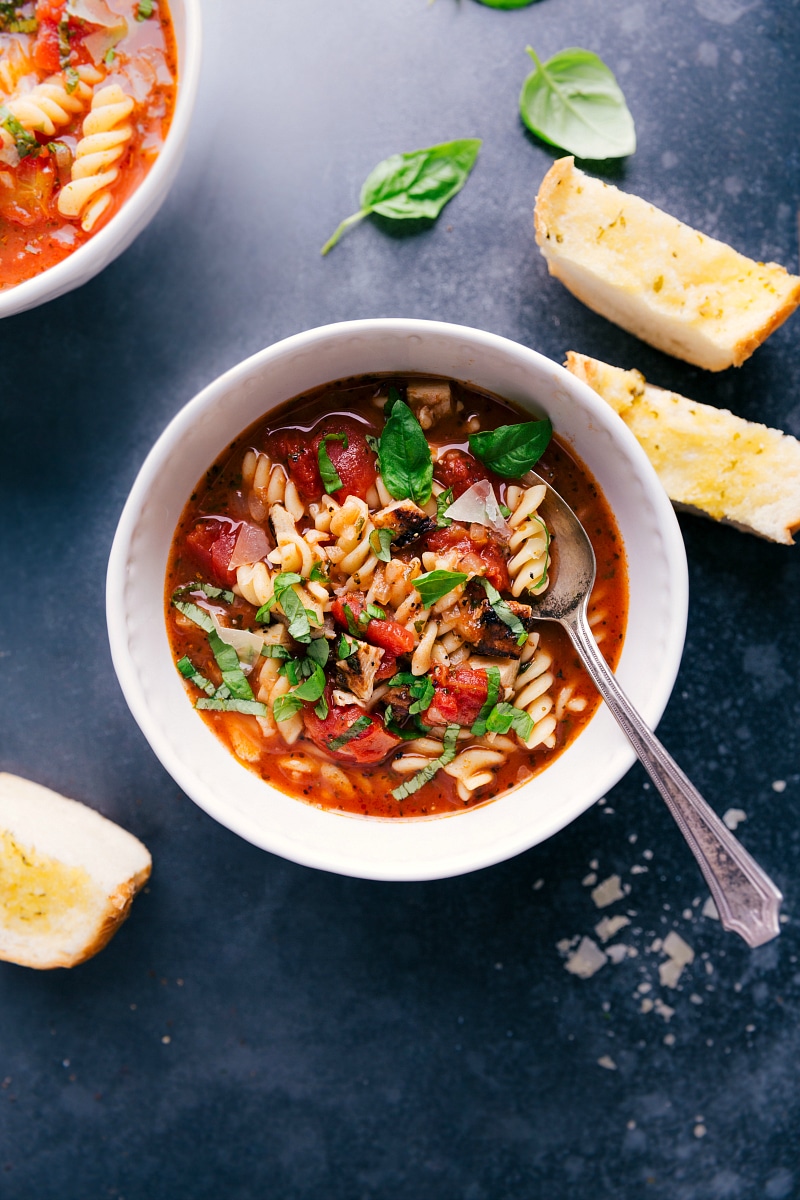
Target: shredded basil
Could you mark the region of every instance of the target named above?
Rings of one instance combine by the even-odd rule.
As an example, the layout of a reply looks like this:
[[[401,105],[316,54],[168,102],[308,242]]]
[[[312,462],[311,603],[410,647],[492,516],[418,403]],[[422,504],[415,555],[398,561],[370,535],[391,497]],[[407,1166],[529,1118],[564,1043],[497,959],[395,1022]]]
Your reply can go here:
[[[450,763],[455,757],[459,729],[459,725],[448,725],[443,740],[443,751],[438,757],[434,759],[409,780],[391,791],[391,795],[397,800],[401,800],[416,792],[433,778],[441,768]]]
[[[172,603],[174,607],[195,624],[202,628],[207,634],[215,630],[214,621],[209,613],[194,603],[177,599],[175,595],[172,598]]]
[[[323,637],[312,639],[307,651],[307,657],[317,664],[321,667],[325,666],[329,657],[330,649],[328,641]]]
[[[435,692],[433,683],[428,676],[416,676],[407,672],[399,672],[389,682],[389,687],[407,687],[414,701],[408,711],[411,716],[427,710],[433,700]]]
[[[637,147],[634,123],[623,94],[612,72],[595,53],[579,48],[567,48],[543,63],[529,45],[527,52],[537,66],[525,81],[519,100],[520,114],[528,129],[543,140],[581,158],[599,160],[632,155]]]
[[[136,13],[136,21],[143,21],[152,17],[154,10],[154,0],[139,0]]]
[[[310,580],[324,584],[328,584],[328,576],[326,568],[322,562],[318,560],[312,566],[309,577]]]
[[[215,586],[209,583],[194,582],[177,589],[172,599],[192,594],[201,591],[208,599],[220,599],[227,604],[233,604],[235,597],[233,591]]]
[[[353,637],[358,638],[361,632],[356,621],[355,616],[351,607],[349,604],[344,604],[343,609],[347,623],[348,631],[352,638]]]
[[[486,670],[488,688],[487,693],[487,698],[475,722],[471,728],[471,732],[475,737],[483,736],[487,730],[487,719],[497,703],[501,680],[499,668],[490,665]]]
[[[347,636],[342,633],[338,647],[338,659],[341,661],[348,658],[357,652],[358,646],[356,643],[348,641]]]
[[[317,702],[322,695],[326,686],[326,677],[321,667],[315,663],[309,676],[295,688],[293,694],[302,701]]]
[[[525,644],[528,634],[518,617],[513,612],[506,601],[502,599],[501,595],[487,579],[481,577],[480,581],[485,589],[489,603],[498,619],[508,627],[517,638],[517,644],[521,646]]]
[[[391,555],[390,550],[392,539],[394,535],[392,530],[388,528],[377,528],[372,530],[369,536],[369,543],[372,550],[375,555],[380,561],[387,562],[391,561]]]
[[[413,580],[413,584],[420,596],[425,608],[429,608],[440,599],[466,581],[469,576],[465,573],[437,569],[422,575]]]
[[[320,720],[325,720],[329,712],[329,707],[324,692],[319,701],[314,707],[314,711]]]
[[[263,703],[254,699],[248,700],[235,698],[223,699],[217,696],[209,698],[202,697],[194,704],[197,709],[217,711],[233,711],[249,715],[260,716],[267,716],[267,706]]]
[[[15,146],[20,158],[35,157],[39,154],[41,147],[34,134],[25,129],[9,109],[0,104],[0,125],[14,138]]]
[[[525,742],[530,737],[534,724],[533,720],[527,712],[508,703],[503,702],[496,704],[486,721],[486,731],[505,734],[512,730]]]
[[[291,719],[304,706],[302,701],[295,693],[291,692],[275,698],[272,705],[274,718],[276,722],[281,723]]]
[[[176,664],[180,674],[209,696],[214,694],[217,690],[214,684],[200,673],[188,657],[184,656]]]
[[[327,442],[332,441],[340,442],[346,450],[349,444],[347,433],[341,433],[326,433],[322,438],[318,447],[318,462],[320,474],[325,491],[329,494],[342,488],[342,481],[331,461],[327,448]]]
[[[422,508],[431,497],[433,469],[430,447],[416,417],[408,405],[398,398],[393,403],[380,439],[379,458],[379,468],[385,487],[395,499],[410,499]]]
[[[475,163],[481,144],[480,139],[461,139],[402,154],[395,154],[382,161],[370,172],[361,188],[359,211],[342,221],[320,252],[326,255],[348,228],[372,213],[395,220],[426,218],[435,220],[443,207],[464,185]]]
[[[239,659],[234,647],[223,641],[215,626],[208,634],[209,643],[221,673],[223,682],[229,689],[232,696],[237,699],[248,700],[254,700],[252,690],[243,673]]]
[[[371,726],[372,722],[370,716],[361,716],[342,734],[329,740],[327,744],[329,750],[334,751],[341,749],[344,745],[358,737],[367,730]]]
[[[285,646],[279,645],[266,645],[262,647],[261,656],[269,658],[288,659],[291,657],[290,652]]]
[[[549,419],[530,421],[470,435],[469,446],[472,453],[498,475],[508,478],[519,478],[532,468],[546,449],[552,437],[552,425]]]
[[[453,489],[451,486],[437,497],[437,506],[436,523],[439,528],[445,528],[453,525],[453,520],[445,515],[446,511],[453,502]]]

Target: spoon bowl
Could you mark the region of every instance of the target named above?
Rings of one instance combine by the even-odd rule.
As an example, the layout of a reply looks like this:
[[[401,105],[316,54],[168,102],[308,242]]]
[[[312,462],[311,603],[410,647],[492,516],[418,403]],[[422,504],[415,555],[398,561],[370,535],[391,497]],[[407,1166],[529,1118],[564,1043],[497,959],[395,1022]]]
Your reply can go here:
[[[779,916],[782,894],[701,796],[642,719],[620,687],[597,646],[588,623],[587,608],[596,572],[595,555],[581,522],[560,495],[534,472],[529,472],[525,482],[542,484],[547,491],[538,511],[550,533],[553,563],[548,590],[541,596],[528,598],[535,617],[563,624],[594,683],[664,799],[694,855],[707,882],[724,928],[737,932],[752,947],[766,943],[780,933]]]

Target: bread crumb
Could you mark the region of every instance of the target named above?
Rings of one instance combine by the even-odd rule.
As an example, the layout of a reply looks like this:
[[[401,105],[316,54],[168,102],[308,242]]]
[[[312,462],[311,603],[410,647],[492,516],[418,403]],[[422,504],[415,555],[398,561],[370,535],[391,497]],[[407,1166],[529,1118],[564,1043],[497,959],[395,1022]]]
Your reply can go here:
[[[565,969],[580,978],[590,978],[606,964],[608,957],[591,938],[583,936],[576,950],[570,954],[565,964]]]
[[[597,1059],[598,1065],[609,1070],[617,1070],[617,1065],[613,1059],[608,1055],[604,1055]]]
[[[785,780],[778,779],[774,781],[771,785],[772,789],[777,793],[781,793],[785,791],[787,785]]]
[[[701,1138],[705,1136],[707,1132],[707,1129],[705,1125],[701,1123],[697,1123],[694,1127],[693,1131],[695,1138]]]
[[[603,908],[623,898],[625,894],[621,885],[621,880],[619,874],[613,874],[594,888],[591,893],[593,901],[598,908]]]
[[[747,818],[745,811],[741,809],[731,808],[726,811],[722,819],[727,828],[732,831],[736,830],[739,824],[743,823]]]
[[[618,915],[613,917],[603,917],[595,926],[595,932],[603,943],[607,942],[613,937],[623,928],[631,924],[629,918],[623,915]]]
[[[715,920],[719,920],[719,913],[715,902],[710,895],[706,900],[701,911],[701,914],[706,917]]]

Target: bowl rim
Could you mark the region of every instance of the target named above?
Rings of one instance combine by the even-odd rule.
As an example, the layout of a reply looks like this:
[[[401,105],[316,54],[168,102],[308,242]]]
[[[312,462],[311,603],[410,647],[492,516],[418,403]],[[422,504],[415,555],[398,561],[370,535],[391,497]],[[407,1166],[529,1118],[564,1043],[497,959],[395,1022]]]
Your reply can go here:
[[[125,594],[133,539],[151,488],[175,444],[238,383],[262,374],[281,357],[308,351],[325,338],[367,335],[425,335],[467,339],[476,350],[489,349],[521,357],[552,373],[577,395],[601,430],[613,421],[613,434],[648,485],[647,500],[652,504],[664,546],[670,584],[670,621],[658,683],[637,704],[645,720],[654,729],[664,711],[676,679],[684,644],[688,611],[688,570],[684,544],[675,512],[646,455],[630,430],[592,389],[542,353],[500,335],[457,324],[413,318],[369,318],[321,325],[284,338],[245,358],[211,381],[173,416],[146,456],[122,511],[108,561],[107,584],[107,624],[113,664],[127,704],[156,757],[187,795],[219,823],[258,847],[304,865],[356,877],[398,881],[443,878],[486,867],[521,853],[558,832],[598,800],[625,775],[637,756],[623,735],[613,726],[619,739],[610,768],[597,773],[590,798],[538,817],[535,837],[516,832],[489,847],[459,846],[445,857],[416,860],[393,858],[391,862],[365,861],[361,851],[306,846],[291,832],[276,826],[266,837],[262,825],[215,794],[175,752],[151,710],[129,648]],[[364,818],[315,807],[289,797],[291,804],[329,820],[348,820],[401,829],[454,818],[444,816],[409,820]],[[208,734],[226,757],[274,797],[287,798],[240,764],[209,729]],[[458,821],[492,810],[506,798],[526,791],[527,783],[500,798],[454,816]],[[220,450],[247,426],[244,421],[217,440]],[[569,754],[569,748],[534,780],[551,776]],[[604,709],[602,704],[586,728],[590,729]]]
[[[0,292],[0,318],[16,315],[57,298],[87,282],[98,274],[123,251],[145,226],[165,198],[184,151],[198,90],[202,53],[202,22],[200,0],[169,0],[170,13],[176,26],[175,8],[180,3],[184,22],[183,45],[176,29],[179,54],[177,97],[172,119],[163,147],[144,179],[109,222],[93,236],[60,262],[37,275]]]

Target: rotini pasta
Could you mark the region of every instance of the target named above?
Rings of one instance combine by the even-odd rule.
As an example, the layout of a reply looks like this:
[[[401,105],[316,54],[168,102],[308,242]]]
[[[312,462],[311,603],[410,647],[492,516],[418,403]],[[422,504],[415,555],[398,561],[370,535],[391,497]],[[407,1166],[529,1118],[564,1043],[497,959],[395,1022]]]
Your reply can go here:
[[[0,289],[12,287],[49,269],[81,246],[106,223],[143,180],[157,156],[171,122],[176,93],[177,55],[168,0],[160,0],[141,21],[138,0],[114,0],[114,53],[110,55],[107,5],[45,0],[37,4],[7,6],[0,25]]]
[[[429,492],[394,498],[376,468],[376,382],[342,385],[326,397],[332,416],[318,396],[299,403],[290,413],[300,426],[261,423],[244,433],[228,461],[219,463],[184,515],[171,566],[171,635],[188,687],[204,691],[197,703],[210,722],[229,722],[224,736],[236,755],[279,787],[314,803],[380,816],[422,815],[471,807],[523,782],[549,762],[594,711],[596,695],[555,627],[536,621],[525,597],[548,587],[549,538],[538,512],[544,490],[523,480],[473,489],[467,502],[468,522],[447,517],[452,498],[486,477],[479,463],[457,447],[477,423],[491,419],[491,428],[511,424],[501,402],[471,393],[462,405],[463,384],[411,394],[451,396],[447,412],[427,403],[439,442],[428,447],[434,476]],[[257,632],[262,661],[250,672],[251,696],[229,664],[224,675],[197,625],[197,613],[180,598],[200,588],[199,605],[212,608],[222,642],[226,620],[237,630]],[[618,563],[619,535],[596,493],[576,468],[573,489],[592,509],[596,552],[601,561]],[[624,590],[605,580],[594,610],[609,645],[617,644],[624,613]],[[500,488],[494,503],[506,505],[511,533],[505,542],[486,504],[492,486]],[[240,555],[264,548],[260,561],[242,563]],[[237,646],[243,633],[225,642]]]

